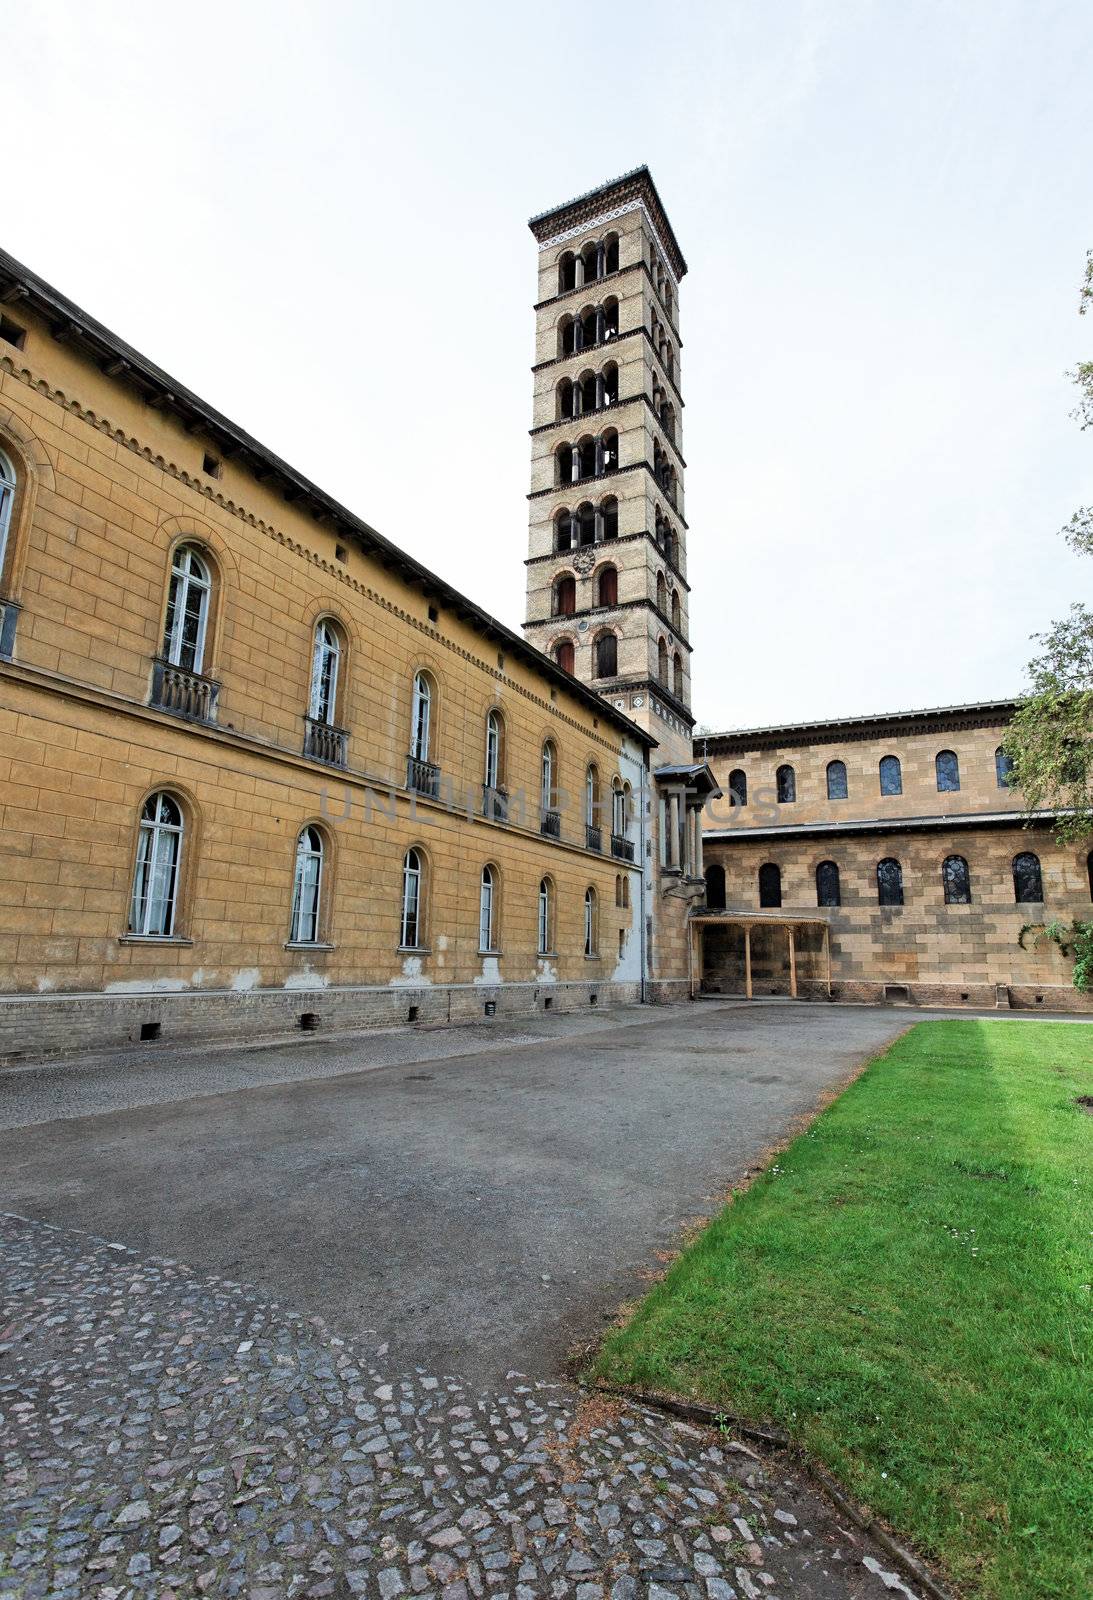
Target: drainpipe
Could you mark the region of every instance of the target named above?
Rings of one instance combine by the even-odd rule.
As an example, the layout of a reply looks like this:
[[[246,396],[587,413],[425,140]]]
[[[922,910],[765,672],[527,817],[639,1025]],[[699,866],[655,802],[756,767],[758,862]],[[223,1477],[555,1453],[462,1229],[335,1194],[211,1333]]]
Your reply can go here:
[[[640,945],[640,977],[639,992],[640,1004],[648,1003],[648,966],[649,956],[647,934],[647,920],[650,914],[648,907],[651,903],[650,884],[650,874],[647,851],[647,832],[649,808],[651,804],[651,775],[649,746],[643,745],[643,766],[641,803],[639,807],[639,857],[641,864],[641,911],[639,927]]]

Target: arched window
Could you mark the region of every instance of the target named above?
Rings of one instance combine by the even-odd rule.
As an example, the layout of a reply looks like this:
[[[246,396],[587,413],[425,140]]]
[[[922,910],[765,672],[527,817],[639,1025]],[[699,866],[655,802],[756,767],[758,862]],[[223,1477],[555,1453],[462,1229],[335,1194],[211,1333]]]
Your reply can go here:
[[[673,691],[677,698],[682,699],[684,695],[684,674],[682,658],[678,651],[673,654]]]
[[[960,790],[959,767],[957,755],[952,750],[942,750],[935,758],[936,782],[938,792],[954,792]]]
[[[673,590],[671,597],[671,620],[673,628],[678,632],[681,631],[681,605],[678,591]]]
[[[202,557],[192,545],[183,544],[176,549],[172,564],[162,652],[163,657],[169,664],[197,674],[202,672],[205,651],[211,588],[210,570]]]
[[[571,316],[566,316],[561,319],[558,326],[559,338],[559,355],[563,356],[575,353],[577,349],[580,332],[580,324]]]
[[[628,827],[627,802],[628,797],[620,778],[616,777],[612,784],[612,833],[618,840],[626,837]]]
[[[829,800],[844,800],[848,798],[848,788],[847,769],[845,763],[839,759],[829,762],[826,769],[827,785],[827,796]]]
[[[574,673],[575,657],[574,643],[570,640],[560,640],[554,647],[554,658],[558,666],[570,674]]]
[[[591,886],[586,889],[584,899],[584,953],[586,957],[592,957],[596,955],[598,948],[598,931],[597,898],[595,889]]]
[[[945,904],[969,904],[971,900],[969,868],[966,859],[958,855],[951,855],[946,858],[942,867],[942,878]]]
[[[573,615],[576,609],[576,587],[575,578],[570,574],[562,574],[554,580],[552,595],[552,615]]]
[[[541,756],[541,809],[544,814],[557,812],[558,807],[557,778],[557,750],[553,740],[547,739],[543,744]]]
[[[781,874],[779,866],[773,863],[765,863],[759,869],[758,877],[759,895],[759,904],[761,908],[779,908],[782,904]]]
[[[314,721],[329,725],[336,721],[337,692],[341,653],[341,645],[337,629],[328,619],[324,619],[315,627],[308,715]]]
[[[404,856],[400,932],[400,947],[407,949],[417,949],[421,947],[421,940],[424,924],[424,872],[422,854],[415,848],[410,848]]]
[[[780,765],[776,773],[776,795],[778,803],[794,803],[796,799],[795,771],[791,765]]]
[[[742,769],[733,769],[730,773],[728,783],[731,803],[735,806],[743,807],[747,805],[747,781],[746,772]]]
[[[538,894],[538,955],[543,956],[550,954],[553,949],[553,885],[550,877],[544,877],[540,882]]]
[[[581,547],[587,547],[593,545],[596,541],[596,512],[594,506],[589,502],[584,502],[580,506],[576,515],[576,543]]]
[[[10,459],[4,452],[0,451],[0,584],[3,580],[8,541],[12,520],[17,481],[14,467]]]
[[[902,906],[904,902],[902,872],[900,863],[893,858],[886,858],[879,862],[876,870],[878,894],[878,904],[882,906]]]
[[[572,513],[566,508],[561,508],[555,515],[554,523],[555,529],[555,550],[560,553],[572,549],[576,536],[575,522]]]
[[[588,848],[599,848],[600,806],[599,774],[595,764],[589,764],[586,773],[585,802],[586,831]]]
[[[319,938],[320,901],[322,884],[323,842],[320,830],[312,825],[303,829],[298,838],[295,863],[290,933],[290,943],[316,943]]]
[[[706,907],[711,910],[726,909],[726,883],[724,866],[715,863],[707,867],[705,872],[706,892]]]
[[[614,677],[618,673],[617,639],[614,634],[608,633],[600,636],[595,643],[594,675],[598,678]]]
[[[902,795],[902,783],[901,764],[899,758],[893,755],[887,755],[881,759],[879,766],[880,790],[881,796]]]
[[[996,783],[999,788],[1010,788],[1013,784],[1014,762],[1012,757],[1005,752],[1004,747],[1000,746],[995,750]]]
[[[504,777],[504,724],[500,711],[491,708],[486,719],[486,734],[484,784],[488,790],[497,790],[502,786]]]
[[[667,584],[663,573],[658,572],[656,578],[656,601],[657,607],[662,613],[667,614]]]
[[[479,953],[494,953],[498,949],[496,935],[497,883],[496,870],[489,864],[483,868],[480,884]]]
[[[410,753],[413,761],[430,762],[432,710],[432,685],[427,673],[419,672],[414,676],[411,721],[411,742]]]
[[[183,816],[178,802],[164,791],[149,795],[142,810],[128,929],[129,933],[142,937],[171,937],[174,932],[183,836]]]
[[[561,256],[558,263],[559,273],[558,292],[563,293],[576,287],[576,261],[573,251],[566,251]]]
[[[1014,857],[1012,866],[1015,898],[1016,903],[1043,903],[1043,893],[1041,865],[1037,856],[1030,852],[1022,852]]]
[[[832,861],[828,860],[817,864],[816,873],[817,905],[821,907],[837,907],[841,905],[840,876],[838,865]]]
[[[613,496],[606,496],[601,504],[600,509],[602,537],[605,541],[617,539],[618,535],[618,499]]]
[[[605,430],[598,443],[597,460],[596,470],[599,475],[616,471],[619,465],[619,446],[617,430]]]
[[[665,640],[661,638],[658,642],[658,681],[666,689],[669,685],[669,661],[667,645]]]
[[[618,572],[614,566],[609,565],[600,569],[597,581],[597,592],[596,605],[603,607],[612,607],[618,604]]]

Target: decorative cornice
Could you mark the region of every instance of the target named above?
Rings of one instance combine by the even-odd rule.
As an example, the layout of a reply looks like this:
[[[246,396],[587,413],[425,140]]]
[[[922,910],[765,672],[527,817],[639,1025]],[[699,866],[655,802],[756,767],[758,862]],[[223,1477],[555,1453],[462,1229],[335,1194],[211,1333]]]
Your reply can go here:
[[[687,266],[648,166],[643,165],[575,198],[532,217],[528,225],[543,250],[638,209],[645,215],[675,284],[686,274]],[[612,207],[611,201],[617,197],[619,203]]]
[[[1015,828],[1025,829],[1046,827],[1055,821],[1058,813],[1054,811],[1024,812],[963,812],[942,816],[922,816],[902,818],[872,818],[836,823],[830,821],[765,828],[753,828],[743,823],[735,827],[703,829],[703,843],[723,845],[762,841],[768,844],[781,838],[835,838],[841,836],[883,835],[897,833],[924,833],[976,827],[992,829]]]
[[[844,718],[764,728],[734,730],[700,736],[699,741],[704,747],[701,754],[732,755],[755,751],[872,740],[881,736],[896,737],[918,734],[940,734],[1007,725],[1016,709],[1017,701],[1004,700],[974,704]]]

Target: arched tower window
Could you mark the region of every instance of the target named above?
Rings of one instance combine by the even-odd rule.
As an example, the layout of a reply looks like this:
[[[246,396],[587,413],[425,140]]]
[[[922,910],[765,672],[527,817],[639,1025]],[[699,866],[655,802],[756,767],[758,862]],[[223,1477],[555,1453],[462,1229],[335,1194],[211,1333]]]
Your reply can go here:
[[[618,571],[613,565],[601,567],[597,579],[596,605],[603,607],[615,606],[618,602]]]
[[[658,655],[658,681],[665,688],[669,687],[669,659],[666,641],[662,638],[658,643],[657,649]]]
[[[838,866],[835,862],[828,860],[819,863],[816,870],[817,905],[821,907],[837,907],[841,905],[840,875]]]
[[[673,628],[679,633],[681,630],[681,605],[678,591],[673,590],[671,597],[671,620]]]
[[[673,657],[673,691],[677,698],[682,699],[684,695],[684,672],[682,658],[678,650]]]
[[[967,860],[960,855],[950,855],[945,860],[942,867],[942,879],[945,904],[967,904],[971,903],[970,878]]]
[[[773,863],[765,863],[759,869],[758,880],[760,908],[780,908],[782,904],[782,895],[781,874],[779,866]]]
[[[561,640],[554,645],[554,658],[558,666],[570,674],[574,673],[575,661],[575,649],[572,640]]]
[[[602,634],[595,642],[594,651],[594,675],[598,678],[616,677],[618,670],[617,637],[612,633]]]
[[[848,799],[848,788],[847,769],[845,763],[840,760],[834,760],[828,763],[826,771],[827,781],[827,796],[830,801],[843,800]]]
[[[899,758],[893,755],[887,755],[881,759],[879,766],[880,792],[882,796],[902,795],[902,783],[901,764]]]
[[[552,588],[552,615],[573,615],[576,609],[576,585],[574,577],[567,573],[555,578]]]

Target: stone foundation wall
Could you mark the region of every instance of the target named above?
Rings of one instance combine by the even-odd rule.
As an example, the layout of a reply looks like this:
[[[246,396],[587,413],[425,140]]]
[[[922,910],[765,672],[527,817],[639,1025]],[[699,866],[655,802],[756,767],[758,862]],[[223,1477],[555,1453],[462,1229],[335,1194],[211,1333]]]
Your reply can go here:
[[[103,1050],[158,1039],[167,1044],[195,1044],[255,1040],[312,1031],[328,1032],[412,1024],[465,1023],[544,1012],[574,1012],[639,1003],[639,983],[578,983],[397,987],[372,986],[239,992],[225,990],[115,995],[87,994],[0,997],[0,1066],[72,1050]]]

